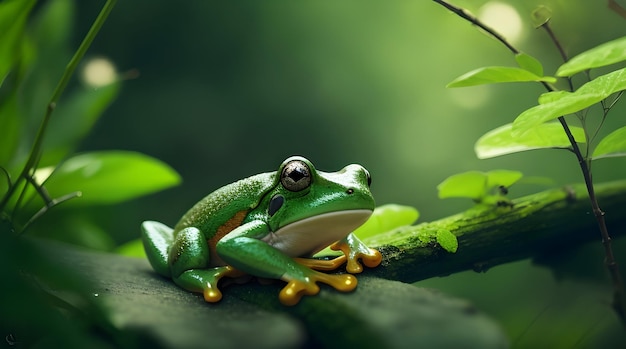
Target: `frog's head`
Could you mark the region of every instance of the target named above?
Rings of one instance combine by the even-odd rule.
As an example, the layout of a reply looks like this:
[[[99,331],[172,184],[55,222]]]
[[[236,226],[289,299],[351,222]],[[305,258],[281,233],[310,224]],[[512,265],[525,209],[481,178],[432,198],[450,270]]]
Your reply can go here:
[[[300,256],[317,252],[328,245],[345,237],[369,218],[375,206],[374,200],[370,191],[371,178],[367,170],[359,165],[351,164],[336,172],[328,172],[317,171],[311,162],[302,157],[290,157],[283,162],[276,173],[275,185],[265,198],[267,212],[271,233],[262,239],[291,256]]]

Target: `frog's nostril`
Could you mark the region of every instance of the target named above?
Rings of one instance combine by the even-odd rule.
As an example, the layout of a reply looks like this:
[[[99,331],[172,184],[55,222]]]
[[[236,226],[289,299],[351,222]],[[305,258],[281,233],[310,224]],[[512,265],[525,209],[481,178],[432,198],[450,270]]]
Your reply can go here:
[[[284,197],[281,195],[276,195],[271,199],[269,204],[268,213],[270,217],[274,215],[282,206],[284,202]]]
[[[353,194],[354,193],[354,189],[351,188],[349,189],[345,192],[349,195]]]

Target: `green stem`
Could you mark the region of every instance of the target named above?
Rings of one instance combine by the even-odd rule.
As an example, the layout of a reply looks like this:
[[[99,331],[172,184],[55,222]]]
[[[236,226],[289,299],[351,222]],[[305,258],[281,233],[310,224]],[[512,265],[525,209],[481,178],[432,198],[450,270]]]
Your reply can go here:
[[[0,202],[0,212],[4,211],[8,202],[22,182],[28,178],[30,171],[36,168],[42,151],[42,146],[44,138],[52,113],[56,107],[56,105],[80,62],[106,20],[118,0],[107,0],[107,1],[74,55],[66,67],[64,73],[55,89],[48,105],[42,122],[39,128],[28,158],[19,176],[13,184],[9,188]]]
[[[623,324],[626,326],[626,293],[618,264],[615,259],[612,247],[611,238],[606,225],[605,214],[600,207],[595,191],[591,169],[591,160],[586,155],[584,156],[573,136],[568,125],[563,116],[558,118],[569,140],[582,172],[594,216],[596,219],[602,240],[605,254],[605,264],[610,274],[613,285],[613,301],[612,306],[621,319]],[[560,52],[564,62],[568,62],[568,57],[550,27],[548,21],[542,25]],[[571,79],[568,77],[570,91],[574,90]],[[551,87],[548,91],[554,91]],[[584,123],[584,119],[580,120]]]

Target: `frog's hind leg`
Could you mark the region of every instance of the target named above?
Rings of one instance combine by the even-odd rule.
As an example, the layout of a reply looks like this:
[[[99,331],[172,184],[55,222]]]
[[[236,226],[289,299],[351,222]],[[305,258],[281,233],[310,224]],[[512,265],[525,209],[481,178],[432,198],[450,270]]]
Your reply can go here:
[[[142,236],[142,241],[149,261],[155,271],[161,275],[167,277],[171,277],[168,261],[169,249],[174,240],[173,233],[173,229],[161,223],[154,221],[146,221],[141,224]]]
[[[211,267],[209,250],[207,242],[203,233],[197,228],[190,227],[184,229],[178,233],[169,252],[170,267],[173,281],[181,287],[190,291],[195,292],[202,293],[207,302],[217,302],[223,297],[218,287],[218,282],[223,276],[237,277],[244,274],[230,266]]]
[[[221,278],[227,276],[235,278],[245,274],[230,266],[222,266],[206,269],[194,269],[188,270],[173,279],[176,284],[183,288],[193,292],[203,293],[205,301],[212,303],[220,301],[222,297],[222,294],[218,287],[218,283]]]

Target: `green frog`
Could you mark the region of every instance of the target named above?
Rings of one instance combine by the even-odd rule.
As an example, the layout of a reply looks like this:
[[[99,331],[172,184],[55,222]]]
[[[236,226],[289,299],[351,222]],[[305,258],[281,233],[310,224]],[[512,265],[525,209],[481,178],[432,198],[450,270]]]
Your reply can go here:
[[[223,297],[217,283],[225,276],[236,278],[247,274],[261,278],[278,279],[288,282],[279,295],[279,300],[286,305],[296,305],[303,295],[316,295],[319,291],[318,281],[327,284],[340,291],[352,291],[357,285],[357,280],[352,274],[361,272],[364,266],[377,267],[383,258],[378,251],[369,248],[351,233],[371,216],[375,205],[370,189],[371,179],[369,172],[360,165],[351,164],[336,172],[317,171],[310,161],[296,155],[285,160],[275,172],[261,173],[219,188],[200,201],[185,214],[173,229],[159,222],[147,221],[142,223],[142,239],[149,261],[156,272],[171,279],[179,286],[189,291],[202,293],[206,302],[217,302]],[[341,250],[344,254],[331,260],[309,258],[328,246],[335,250]],[[347,274],[329,274],[321,272],[333,270],[346,263]]]

